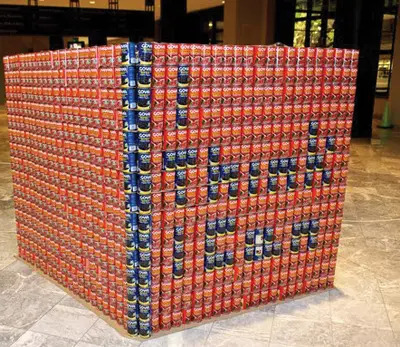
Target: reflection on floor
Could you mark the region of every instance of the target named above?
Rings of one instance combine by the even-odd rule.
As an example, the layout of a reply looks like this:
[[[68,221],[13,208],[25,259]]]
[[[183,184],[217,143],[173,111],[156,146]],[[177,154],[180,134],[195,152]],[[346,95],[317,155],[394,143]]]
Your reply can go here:
[[[379,130],[374,136],[383,140],[375,140],[371,146],[367,141],[354,140],[352,144],[350,172],[335,289],[274,306],[268,306],[253,312],[163,337],[141,344],[155,346],[293,346],[393,346],[400,345],[400,133]],[[33,272],[21,262],[14,259],[16,247],[12,191],[7,138],[6,116],[3,112],[0,116],[0,346],[74,346],[78,347],[113,346],[137,346],[139,342],[123,338],[94,314],[85,308],[61,290]]]

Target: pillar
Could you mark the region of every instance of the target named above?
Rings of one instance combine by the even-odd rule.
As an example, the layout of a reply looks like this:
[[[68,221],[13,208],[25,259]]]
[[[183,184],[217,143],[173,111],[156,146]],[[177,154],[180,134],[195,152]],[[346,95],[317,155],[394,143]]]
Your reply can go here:
[[[390,82],[390,89],[389,100],[391,104],[392,117],[392,121],[395,125],[400,126],[400,99],[398,96],[398,91],[400,87],[400,5],[398,9],[396,28],[395,34],[396,33],[394,44],[394,49],[392,65],[393,64],[391,79]]]
[[[340,48],[354,48],[359,49],[360,53],[357,83],[357,90],[353,123],[353,129],[352,133],[353,137],[364,137],[369,138],[372,134],[372,122],[375,98],[375,93],[377,74],[382,25],[384,0],[365,1],[359,0],[338,0],[337,5],[335,28],[335,39],[334,46]]]

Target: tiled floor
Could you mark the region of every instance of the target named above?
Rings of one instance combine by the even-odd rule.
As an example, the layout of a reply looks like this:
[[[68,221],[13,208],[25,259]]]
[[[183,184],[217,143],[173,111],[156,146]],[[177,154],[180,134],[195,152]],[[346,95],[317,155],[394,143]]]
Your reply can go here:
[[[370,145],[365,141],[353,141],[349,181],[338,264],[335,289],[274,306],[269,306],[231,318],[145,342],[140,345],[163,346],[365,346],[400,346],[400,133],[384,132],[379,135],[383,140]],[[135,346],[141,343],[122,337],[94,314],[22,263],[13,258],[16,248],[12,193],[7,137],[6,118],[3,112],[0,116],[0,347],[13,346],[54,346],[58,347]]]

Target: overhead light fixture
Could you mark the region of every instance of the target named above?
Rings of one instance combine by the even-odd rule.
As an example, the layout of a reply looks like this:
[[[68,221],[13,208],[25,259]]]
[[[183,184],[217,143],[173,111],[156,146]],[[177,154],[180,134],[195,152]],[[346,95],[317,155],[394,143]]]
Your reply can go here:
[[[225,4],[225,0],[222,0],[222,4]]]
[[[212,28],[213,26],[213,22],[211,21],[210,20],[208,24],[209,28]]]
[[[89,1],[90,4],[95,4],[95,1]]]

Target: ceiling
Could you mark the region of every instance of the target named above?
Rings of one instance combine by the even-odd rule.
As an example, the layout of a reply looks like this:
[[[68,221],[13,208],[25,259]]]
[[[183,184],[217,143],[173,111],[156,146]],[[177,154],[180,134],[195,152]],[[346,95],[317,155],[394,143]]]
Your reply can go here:
[[[198,10],[222,5],[222,0],[187,0],[187,8],[188,12],[190,12]],[[145,4],[144,6],[145,0],[119,0],[119,8],[126,10],[144,10]],[[92,8],[108,8],[108,0],[80,0],[81,7]],[[39,6],[54,6],[69,7],[69,0],[39,0]],[[0,0],[0,5],[4,4],[11,5],[26,5],[28,1],[26,0]],[[156,6],[159,5],[159,1],[156,1]]]

